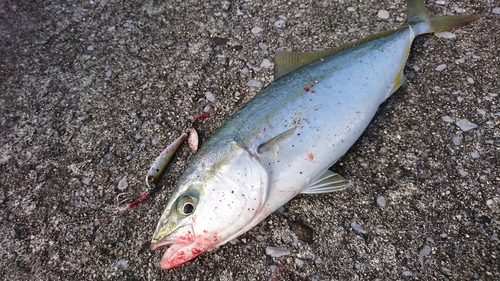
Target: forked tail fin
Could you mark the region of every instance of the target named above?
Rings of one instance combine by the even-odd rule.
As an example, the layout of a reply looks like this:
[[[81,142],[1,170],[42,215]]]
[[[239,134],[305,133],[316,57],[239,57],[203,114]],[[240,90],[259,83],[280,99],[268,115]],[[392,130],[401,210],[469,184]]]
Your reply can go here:
[[[468,24],[480,18],[480,15],[463,15],[441,16],[435,15],[426,8],[422,0],[406,0],[407,4],[408,22],[414,31],[416,36],[422,34],[442,31],[457,28]]]

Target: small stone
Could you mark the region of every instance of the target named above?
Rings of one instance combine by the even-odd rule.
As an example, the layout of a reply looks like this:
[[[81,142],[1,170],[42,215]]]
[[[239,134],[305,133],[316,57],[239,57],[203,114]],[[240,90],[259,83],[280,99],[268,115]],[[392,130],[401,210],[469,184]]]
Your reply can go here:
[[[461,142],[459,137],[457,136],[453,136],[452,139],[453,144],[456,146],[460,146]]]
[[[262,83],[256,80],[250,80],[249,82],[248,80],[247,86],[256,88],[260,88],[262,87]]]
[[[360,233],[358,234],[366,235],[367,233],[363,228],[362,226],[358,224],[356,220],[355,220],[351,222],[351,226],[355,232]]]
[[[253,27],[251,31],[253,34],[257,34],[261,32],[263,29],[259,27]]]
[[[456,37],[456,35],[448,31],[444,31],[442,32],[435,32],[434,35],[440,38],[447,39],[452,39]]]
[[[422,266],[423,267],[424,265],[426,255],[427,256],[431,254],[432,250],[430,246],[426,245],[424,245],[421,249],[419,253],[419,259]]]
[[[359,263],[355,263],[354,266],[355,269],[358,270],[361,268],[360,264]]]
[[[478,114],[482,115],[484,117],[486,115],[486,111],[482,109],[478,109],[476,110]]]
[[[90,45],[89,46],[88,45],[86,49],[88,50],[86,51],[94,51],[94,46]]]
[[[205,96],[207,100],[211,102],[215,102],[215,100],[216,100],[214,95],[210,92],[205,92]]]
[[[413,273],[410,271],[404,271],[403,273],[402,271],[402,276],[406,277],[413,276]]]
[[[298,267],[300,267],[304,265],[304,261],[298,258],[295,258],[295,262]]]
[[[500,14],[500,7],[495,7],[492,9],[492,13],[495,14]]]
[[[280,247],[267,246],[265,250],[266,254],[267,255],[273,258],[278,258],[283,256],[287,256],[291,254],[292,253],[288,250]]]
[[[266,68],[266,69],[271,67],[272,65],[272,63],[267,59],[263,59],[263,60],[260,65],[260,67],[265,68]]]
[[[354,12],[355,10],[355,8],[350,6],[351,7],[347,7],[347,11],[350,12]]]
[[[447,123],[453,123],[453,119],[451,117],[447,116],[443,116],[442,118],[441,116],[442,121],[446,122]]]
[[[389,12],[385,10],[379,10],[377,16],[380,18],[384,19],[388,19],[389,17]]]
[[[376,202],[377,200],[377,205],[381,208],[386,208],[387,206],[387,201],[384,196],[379,196],[378,198],[377,196]]]
[[[349,33],[353,33],[356,32],[356,28],[350,28],[346,31]]]
[[[488,182],[487,181],[487,177],[485,175],[481,175],[479,178],[479,182],[484,183]]]
[[[276,21],[276,23],[275,21],[273,25],[277,28],[282,28],[285,23],[285,20],[280,19]]]
[[[434,69],[439,72],[445,69],[446,69],[447,65],[446,64],[443,64],[439,65]]]
[[[468,174],[465,170],[461,169],[460,170],[458,167],[457,172],[460,178],[466,178]]]
[[[475,129],[479,126],[477,124],[473,123],[466,119],[460,119],[455,123],[462,131],[466,132],[473,129]]]
[[[412,68],[416,71],[420,71],[421,68],[417,65],[413,65]]]
[[[435,240],[431,237],[427,237],[427,239],[426,240],[431,243],[434,244],[435,244]]]
[[[436,3],[436,4],[440,5],[444,5],[447,3],[443,0],[437,0]]]
[[[471,77],[467,77],[467,81],[471,84],[474,84],[475,82],[473,78]]]
[[[475,151],[473,151],[470,153],[472,158],[474,159],[478,159],[480,156],[478,152],[474,150]]]
[[[115,267],[120,269],[124,269],[124,270],[128,268],[128,264],[127,260],[123,259],[121,259],[116,263]]]
[[[441,267],[440,270],[441,273],[446,276],[451,276],[451,270],[447,268],[443,267]]]
[[[121,191],[125,190],[128,187],[127,176],[124,176],[118,183],[117,189]]]
[[[268,49],[268,45],[262,42],[261,42],[258,44],[262,51],[266,52]]]

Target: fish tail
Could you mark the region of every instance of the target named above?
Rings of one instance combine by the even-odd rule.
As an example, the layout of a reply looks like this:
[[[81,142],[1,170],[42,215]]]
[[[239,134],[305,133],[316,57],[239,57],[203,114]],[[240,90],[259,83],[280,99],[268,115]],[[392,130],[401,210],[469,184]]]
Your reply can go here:
[[[441,16],[435,15],[426,8],[423,0],[407,0],[408,22],[414,31],[416,35],[427,33],[439,32],[442,31],[457,28],[468,24],[480,18],[481,15],[463,15]]]

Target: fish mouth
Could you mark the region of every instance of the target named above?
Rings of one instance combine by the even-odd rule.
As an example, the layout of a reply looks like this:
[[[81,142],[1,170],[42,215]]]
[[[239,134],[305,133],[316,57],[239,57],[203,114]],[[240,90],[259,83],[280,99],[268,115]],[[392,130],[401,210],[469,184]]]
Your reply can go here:
[[[177,228],[173,232],[159,240],[154,239],[150,245],[150,250],[157,250],[168,246],[179,245],[187,245],[191,244],[195,242],[195,238],[194,231],[192,224],[187,224]]]
[[[192,224],[187,224],[180,227],[175,230],[170,234],[157,241],[153,240],[150,245],[150,250],[156,250],[168,247],[164,253],[160,262],[161,268],[166,269],[172,268],[182,264],[188,261],[193,258],[185,254],[186,251],[182,251],[183,248],[187,248],[193,244],[194,244],[196,240]]]

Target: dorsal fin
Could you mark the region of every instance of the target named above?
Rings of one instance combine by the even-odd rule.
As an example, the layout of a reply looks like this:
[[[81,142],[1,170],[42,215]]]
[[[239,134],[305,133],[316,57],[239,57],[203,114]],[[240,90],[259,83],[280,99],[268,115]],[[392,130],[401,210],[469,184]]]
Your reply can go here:
[[[319,51],[301,52],[294,52],[282,51],[278,50],[275,55],[275,60],[274,79],[276,80],[281,77],[294,70],[318,60],[323,59],[327,57],[345,50],[362,44],[368,42],[390,35],[402,29],[408,27],[403,27],[398,29],[392,30],[383,31],[366,37],[355,42],[348,43],[338,47],[333,48],[326,50]]]

